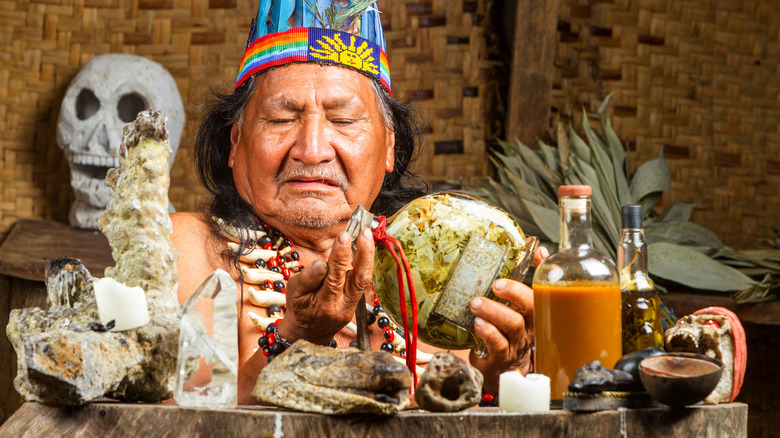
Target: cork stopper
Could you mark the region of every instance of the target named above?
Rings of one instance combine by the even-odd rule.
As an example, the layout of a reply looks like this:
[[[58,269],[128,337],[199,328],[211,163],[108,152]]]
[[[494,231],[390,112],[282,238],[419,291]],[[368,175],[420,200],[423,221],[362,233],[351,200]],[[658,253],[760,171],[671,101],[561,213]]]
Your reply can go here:
[[[592,196],[592,190],[591,186],[587,185],[562,185],[558,187],[558,196],[561,197],[565,196],[568,197],[577,197]]]

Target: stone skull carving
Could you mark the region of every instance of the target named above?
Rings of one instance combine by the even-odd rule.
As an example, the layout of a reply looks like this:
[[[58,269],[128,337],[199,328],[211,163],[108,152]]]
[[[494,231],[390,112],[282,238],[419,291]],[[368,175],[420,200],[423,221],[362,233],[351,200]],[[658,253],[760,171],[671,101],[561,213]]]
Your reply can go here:
[[[57,128],[57,143],[63,149],[70,166],[71,184],[75,194],[75,200],[70,212],[70,224],[79,228],[97,229],[97,219],[103,212],[113,192],[104,182],[108,168],[119,167],[119,151],[124,125],[133,121],[139,112],[148,109],[156,109],[166,114],[171,154],[168,166],[172,166],[182,133],[185,119],[182,101],[173,78],[160,64],[139,56],[123,54],[108,54],[94,57],[82,68],[69,85],[62,102]]]

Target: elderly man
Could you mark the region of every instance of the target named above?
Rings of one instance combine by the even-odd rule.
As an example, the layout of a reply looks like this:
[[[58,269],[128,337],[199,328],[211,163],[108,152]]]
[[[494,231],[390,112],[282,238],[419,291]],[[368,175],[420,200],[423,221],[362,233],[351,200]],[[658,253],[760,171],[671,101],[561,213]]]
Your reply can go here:
[[[295,271],[298,264],[306,268],[296,272],[285,272],[286,306],[283,319],[275,326],[275,336],[289,343],[301,339],[345,349],[356,336],[344,327],[353,319],[360,296],[373,303],[371,284],[374,246],[370,231],[365,230],[357,239],[354,257],[345,225],[354,209],[361,204],[386,215],[423,192],[406,186],[410,175],[406,169],[415,152],[417,131],[408,107],[390,98],[384,51],[378,12],[372,6],[349,6],[349,2],[335,0],[329,10],[298,0],[294,14],[283,20],[266,16],[276,8],[292,8],[292,0],[259,10],[235,92],[214,101],[197,137],[196,156],[201,179],[213,196],[209,214],[181,213],[173,214],[173,241],[179,252],[179,299],[183,302],[213,270],[220,268],[230,272],[245,291],[245,279],[238,253],[256,242],[241,242],[240,248],[231,250],[214,217],[239,228],[263,229],[278,242],[292,245],[281,262]],[[527,329],[533,309],[532,291],[521,283],[499,279],[492,288],[499,298],[512,302],[522,314],[505,305],[482,298],[472,301],[476,332],[485,340],[489,354],[483,359],[472,353],[470,360],[485,375],[485,392],[497,393],[498,374],[510,368],[530,369],[530,336]],[[251,322],[247,312],[262,313],[244,294],[239,319],[239,404],[253,403],[249,393],[269,354],[256,343],[264,333]],[[298,49],[308,56],[288,56],[294,38],[305,41]],[[374,346],[381,344],[383,331],[374,325],[370,327]],[[329,48],[353,56],[330,56]],[[308,27],[288,28],[291,22]],[[421,350],[434,351],[432,347],[420,345]],[[307,10],[316,17],[307,21]],[[339,29],[326,29],[341,22]]]

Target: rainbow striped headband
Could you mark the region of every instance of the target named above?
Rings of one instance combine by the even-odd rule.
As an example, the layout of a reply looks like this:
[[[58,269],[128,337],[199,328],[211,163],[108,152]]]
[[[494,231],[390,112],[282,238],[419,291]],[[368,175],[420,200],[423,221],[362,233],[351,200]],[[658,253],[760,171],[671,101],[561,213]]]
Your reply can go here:
[[[352,68],[376,79],[391,93],[387,53],[379,46],[372,42],[344,31],[338,31],[329,29],[302,27],[295,27],[283,32],[272,33],[256,39],[249,44],[243,57],[235,88],[240,87],[250,76],[269,68],[299,62],[314,62],[337,65]]]

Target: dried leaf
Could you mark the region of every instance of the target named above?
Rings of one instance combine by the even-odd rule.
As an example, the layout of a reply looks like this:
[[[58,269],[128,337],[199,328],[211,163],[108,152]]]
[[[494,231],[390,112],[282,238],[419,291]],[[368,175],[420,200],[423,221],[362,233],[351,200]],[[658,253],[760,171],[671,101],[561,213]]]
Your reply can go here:
[[[698,289],[727,292],[739,291],[744,290],[758,283],[736,269],[724,265],[699,252],[685,246],[664,242],[648,244],[649,269],[650,273],[661,278],[679,283],[686,286]]]
[[[675,221],[688,221],[696,204],[697,204],[702,200],[698,200],[694,202],[677,201],[673,204],[664,212],[660,215],[659,220],[664,222]]]
[[[558,123],[556,133],[557,133],[558,149],[558,154],[561,165],[564,168],[568,166],[568,161],[570,153],[570,145],[568,137],[565,132],[565,128],[562,123]]]
[[[587,163],[591,163],[591,154],[589,146],[585,142],[576,132],[570,124],[569,135],[571,148],[571,152],[578,157]]]
[[[674,243],[682,245],[697,246],[710,248],[713,252],[724,248],[724,245],[717,235],[708,229],[695,223],[684,221],[670,221],[668,222],[655,222],[645,226],[646,241],[649,243],[664,242]]]
[[[636,171],[631,181],[630,188],[633,203],[639,203],[648,196],[654,194],[658,194],[671,189],[671,174],[663,156],[663,147],[661,147],[659,154],[656,158],[649,160],[641,165]]]

